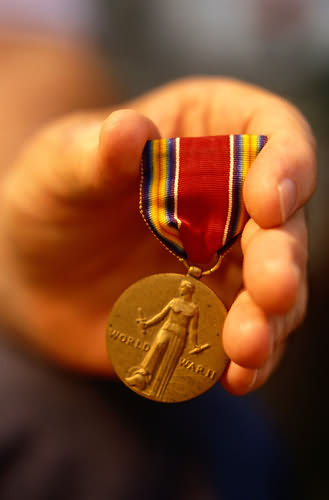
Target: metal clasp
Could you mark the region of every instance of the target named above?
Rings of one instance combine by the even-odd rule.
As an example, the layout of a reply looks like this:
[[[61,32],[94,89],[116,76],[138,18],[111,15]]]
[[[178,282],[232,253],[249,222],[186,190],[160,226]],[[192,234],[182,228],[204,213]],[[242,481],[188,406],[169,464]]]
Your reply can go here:
[[[219,255],[216,263],[212,268],[204,270],[198,266],[191,266],[185,259],[184,262],[185,266],[189,269],[188,270],[187,274],[197,279],[201,279],[204,276],[210,275],[214,272],[219,268],[221,264],[223,259],[223,255]]]

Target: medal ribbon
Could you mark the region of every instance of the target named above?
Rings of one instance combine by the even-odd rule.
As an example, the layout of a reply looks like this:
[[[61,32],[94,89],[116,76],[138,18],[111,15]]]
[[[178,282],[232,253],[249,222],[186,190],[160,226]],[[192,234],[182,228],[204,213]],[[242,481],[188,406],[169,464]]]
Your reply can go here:
[[[249,168],[266,142],[266,136],[245,134],[191,138],[158,139],[147,142],[142,156],[142,177],[140,199],[140,209],[145,221],[157,238],[173,253],[181,259],[187,259],[189,263],[207,264],[215,254],[221,255],[231,246],[241,231],[248,217],[242,199],[242,187]]]

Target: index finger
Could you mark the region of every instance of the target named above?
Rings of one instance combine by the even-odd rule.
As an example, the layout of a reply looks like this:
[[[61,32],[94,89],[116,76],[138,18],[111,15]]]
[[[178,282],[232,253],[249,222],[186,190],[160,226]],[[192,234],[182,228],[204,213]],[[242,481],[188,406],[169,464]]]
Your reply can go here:
[[[273,97],[268,99],[254,115],[249,125],[250,132],[261,131],[268,136],[268,142],[257,157],[249,171],[244,185],[244,200],[248,213],[261,227],[273,227],[283,223],[308,201],[314,191],[316,183],[316,165],[315,142],[312,132],[307,122],[295,107],[280,98]]]

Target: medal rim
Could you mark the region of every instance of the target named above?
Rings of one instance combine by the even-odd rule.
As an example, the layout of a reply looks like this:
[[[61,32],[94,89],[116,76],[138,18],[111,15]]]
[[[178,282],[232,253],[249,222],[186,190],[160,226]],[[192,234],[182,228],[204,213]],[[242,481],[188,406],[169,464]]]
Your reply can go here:
[[[118,375],[117,363],[114,359],[111,353],[111,344],[109,334],[109,330],[112,317],[125,295],[129,293],[136,285],[141,286],[143,282],[145,282],[159,278],[163,279],[167,278],[177,280],[187,280],[206,290],[208,294],[214,298],[220,307],[220,312],[223,317],[223,324],[227,314],[227,311],[222,301],[209,286],[191,275],[176,273],[156,273],[142,278],[133,283],[123,291],[114,303],[108,317],[106,332],[106,347],[107,353],[117,377],[125,386],[136,394],[149,400],[160,403],[178,403],[188,401],[200,396],[212,388],[219,381],[225,370],[229,361],[228,357],[224,350],[222,342],[222,328],[221,331],[221,342],[222,350],[221,355],[224,359],[224,367],[214,379],[210,385],[198,394],[188,395],[182,399],[165,401],[155,398],[142,391],[137,390],[126,382],[123,376]]]

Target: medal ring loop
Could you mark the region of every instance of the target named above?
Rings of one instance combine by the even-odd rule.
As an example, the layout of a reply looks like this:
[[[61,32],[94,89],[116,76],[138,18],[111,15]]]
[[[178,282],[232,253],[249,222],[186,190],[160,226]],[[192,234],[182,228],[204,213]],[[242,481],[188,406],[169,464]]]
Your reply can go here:
[[[194,266],[189,264],[187,260],[183,260],[184,264],[188,269],[188,273],[197,278],[200,279],[204,276],[207,276],[218,270],[222,262],[224,256],[222,255],[218,255],[218,257],[217,261],[214,266],[209,269],[204,270],[198,266]]]

